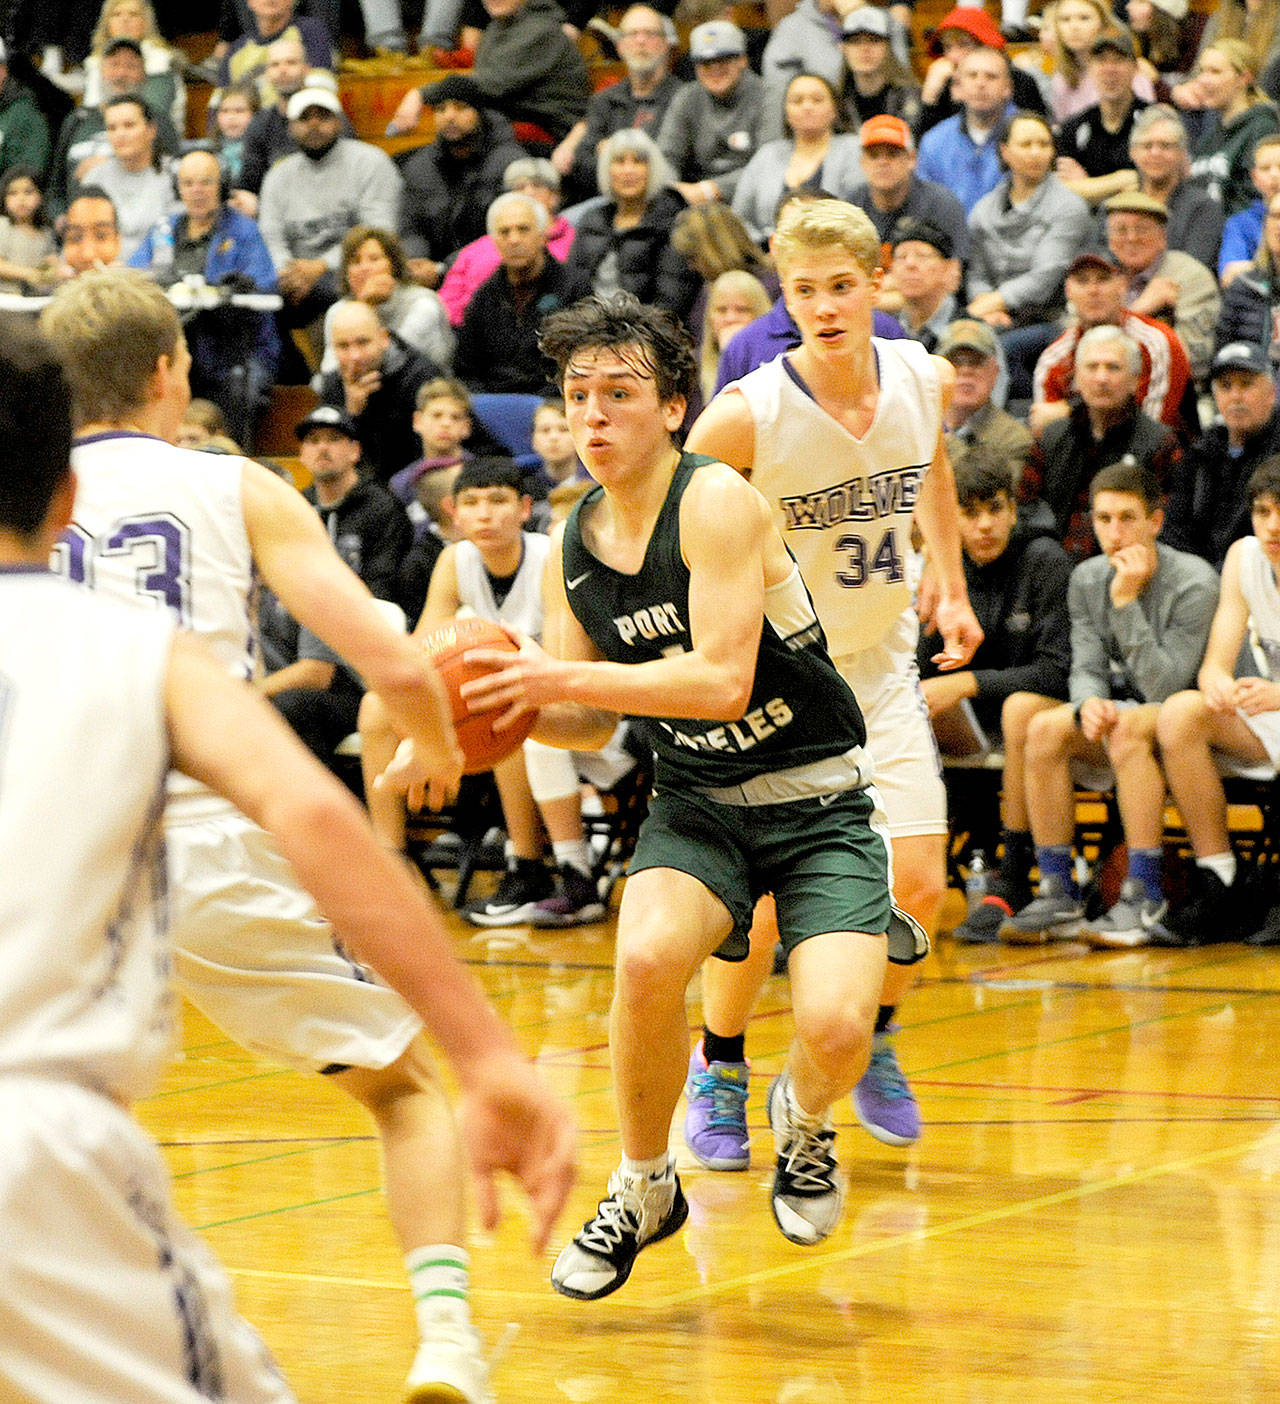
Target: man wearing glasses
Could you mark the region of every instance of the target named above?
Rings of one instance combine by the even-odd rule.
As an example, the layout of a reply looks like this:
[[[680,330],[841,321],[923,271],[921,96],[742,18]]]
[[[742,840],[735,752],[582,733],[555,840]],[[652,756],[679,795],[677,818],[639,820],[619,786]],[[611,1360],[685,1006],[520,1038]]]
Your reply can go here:
[[[1190,255],[1216,274],[1218,252],[1223,230],[1223,210],[1202,187],[1186,180],[1189,167],[1187,132],[1179,112],[1165,104],[1153,104],[1144,108],[1135,119],[1129,149],[1137,180],[1136,190],[1165,204],[1167,215],[1167,247]],[[1098,243],[1106,243],[1106,212],[1099,211]]]

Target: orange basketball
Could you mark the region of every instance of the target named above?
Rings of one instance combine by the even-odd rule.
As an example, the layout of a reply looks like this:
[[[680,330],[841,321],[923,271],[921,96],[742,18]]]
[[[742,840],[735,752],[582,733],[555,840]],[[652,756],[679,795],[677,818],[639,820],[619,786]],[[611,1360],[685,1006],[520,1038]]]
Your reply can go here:
[[[464,655],[471,649],[482,648],[515,652],[516,646],[502,628],[494,622],[477,617],[455,619],[440,626],[420,639],[442,680],[449,695],[455,731],[466,760],[465,774],[474,774],[488,771],[518,748],[530,733],[537,719],[536,711],[524,712],[510,728],[495,732],[491,723],[500,712],[470,713],[458,690],[463,683],[492,671],[483,666],[466,662]]]

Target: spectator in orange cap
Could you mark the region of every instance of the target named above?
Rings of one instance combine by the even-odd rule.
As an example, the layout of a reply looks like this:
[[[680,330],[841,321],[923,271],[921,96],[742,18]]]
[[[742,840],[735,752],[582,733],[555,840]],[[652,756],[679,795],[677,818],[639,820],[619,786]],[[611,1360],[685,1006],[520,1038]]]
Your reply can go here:
[[[880,114],[863,123],[860,132],[862,182],[848,198],[871,218],[883,243],[888,243],[898,219],[909,217],[922,220],[942,229],[950,236],[956,257],[964,261],[968,254],[968,233],[964,208],[948,187],[916,175],[916,150],[910,129],[901,118]]]

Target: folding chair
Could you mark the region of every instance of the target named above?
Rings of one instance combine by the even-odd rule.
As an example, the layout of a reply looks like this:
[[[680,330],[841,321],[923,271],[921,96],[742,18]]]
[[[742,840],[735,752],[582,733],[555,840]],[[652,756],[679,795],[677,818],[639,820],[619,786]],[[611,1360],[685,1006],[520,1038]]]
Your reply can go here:
[[[467,901],[472,880],[477,871],[505,871],[506,863],[503,842],[489,842],[489,834],[503,829],[504,819],[496,785],[491,772],[463,778],[456,802],[444,809],[422,811],[408,816],[406,831],[406,854],[419,869],[433,890],[439,891],[438,870],[454,870],[457,875],[453,906],[460,909]]]

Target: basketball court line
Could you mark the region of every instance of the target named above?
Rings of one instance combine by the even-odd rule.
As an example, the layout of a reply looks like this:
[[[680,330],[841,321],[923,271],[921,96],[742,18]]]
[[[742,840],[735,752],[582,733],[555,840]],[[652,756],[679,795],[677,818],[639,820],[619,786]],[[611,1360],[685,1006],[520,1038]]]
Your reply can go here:
[[[1256,1139],[1128,1172],[1026,1200],[985,1209],[942,1223],[842,1248],[806,1253],[794,1263],[780,1264],[640,1301],[624,1302],[630,1312],[655,1313],[794,1277],[924,1242],[942,1240],[980,1228],[1042,1212],[1064,1204],[1078,1203],[1105,1193],[1195,1169],[1249,1153],[1260,1142]],[[256,1268],[227,1267],[234,1276],[281,1282],[301,1282],[408,1292],[407,1282]],[[490,1301],[543,1303],[556,1298],[549,1284],[544,1292],[497,1288],[486,1284],[472,1288],[476,1302]],[[202,1230],[221,1225],[205,1225]]]

